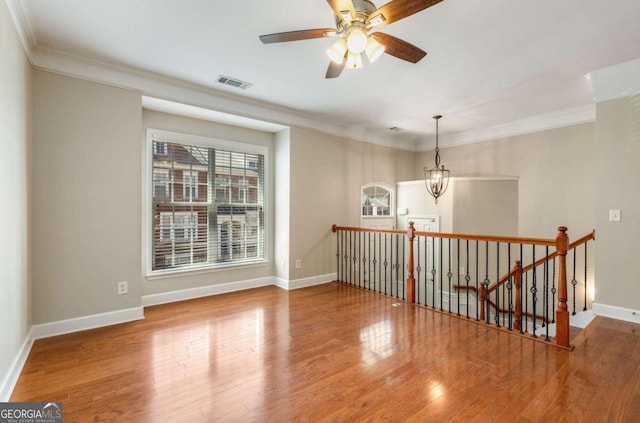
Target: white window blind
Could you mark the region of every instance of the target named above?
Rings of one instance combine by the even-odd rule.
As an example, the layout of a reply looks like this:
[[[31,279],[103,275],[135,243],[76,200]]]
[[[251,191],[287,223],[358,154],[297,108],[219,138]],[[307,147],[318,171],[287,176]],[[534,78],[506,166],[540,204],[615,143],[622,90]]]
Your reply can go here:
[[[255,261],[264,259],[264,155],[258,154],[153,140],[152,193],[152,270],[176,269]]]

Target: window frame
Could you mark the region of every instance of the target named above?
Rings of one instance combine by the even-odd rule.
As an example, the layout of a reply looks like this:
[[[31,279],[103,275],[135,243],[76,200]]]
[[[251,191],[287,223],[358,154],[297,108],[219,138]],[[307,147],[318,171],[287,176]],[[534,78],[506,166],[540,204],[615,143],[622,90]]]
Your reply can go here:
[[[270,211],[269,197],[270,193],[269,152],[268,147],[260,145],[201,136],[148,128],[146,136],[146,145],[144,157],[143,187],[144,202],[143,213],[143,248],[144,266],[147,279],[151,280],[181,274],[210,272],[238,268],[243,268],[266,265],[270,263],[270,249],[269,244],[270,234],[272,229],[269,224],[270,220]],[[235,262],[207,263],[202,265],[195,265],[184,268],[176,268],[153,270],[153,200],[154,184],[153,177],[154,155],[153,141],[167,143],[176,143],[196,146],[206,148],[212,148],[239,153],[258,154],[264,156],[263,183],[263,206],[262,210],[264,222],[263,231],[263,257]],[[211,248],[218,248],[218,245]]]

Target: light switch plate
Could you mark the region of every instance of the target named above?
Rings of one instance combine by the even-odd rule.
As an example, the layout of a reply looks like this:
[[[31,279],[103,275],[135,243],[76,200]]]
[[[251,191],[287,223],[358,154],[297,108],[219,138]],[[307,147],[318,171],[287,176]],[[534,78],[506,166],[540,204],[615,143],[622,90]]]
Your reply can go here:
[[[609,221],[612,222],[620,222],[621,220],[621,211],[618,209],[610,209],[609,212]]]

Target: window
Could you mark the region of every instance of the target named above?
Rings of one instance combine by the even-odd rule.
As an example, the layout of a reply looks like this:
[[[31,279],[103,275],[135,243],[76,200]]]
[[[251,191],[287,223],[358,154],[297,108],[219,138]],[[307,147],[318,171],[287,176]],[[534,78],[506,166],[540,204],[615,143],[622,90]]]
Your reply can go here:
[[[371,217],[386,217],[393,216],[393,190],[389,187],[379,184],[369,184],[362,187],[361,196],[362,216]]]
[[[265,259],[264,197],[266,148],[244,144],[182,136],[179,142],[160,141],[153,139],[153,134],[161,133],[166,137],[173,135],[162,131],[149,131],[153,148],[151,205],[150,272],[217,266],[261,260]],[[160,158],[157,154],[161,143],[166,154]]]
[[[197,200],[198,196],[198,171],[183,171],[183,198],[187,201]]]
[[[154,154],[159,155],[167,155],[167,143],[159,142],[158,143],[154,143]]]

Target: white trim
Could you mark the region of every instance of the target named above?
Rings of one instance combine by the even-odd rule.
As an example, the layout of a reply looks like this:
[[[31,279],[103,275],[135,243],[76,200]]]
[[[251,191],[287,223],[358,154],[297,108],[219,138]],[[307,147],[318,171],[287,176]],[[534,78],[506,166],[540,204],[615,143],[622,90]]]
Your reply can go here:
[[[596,102],[601,102],[640,94],[640,59],[634,60],[593,71],[586,76],[589,81],[590,79],[593,96]]]
[[[0,402],[8,402],[18,380],[32,347],[34,340],[32,336],[32,330],[30,330],[25,339],[19,351],[11,365],[0,386]]]
[[[585,328],[592,322],[596,315],[592,310],[589,310],[580,312],[575,315],[570,315],[570,326],[575,327],[581,328]]]
[[[224,283],[161,293],[155,294],[151,294],[142,296],[142,303],[143,307],[158,305],[210,296],[261,287],[273,285],[275,284],[272,277],[265,277],[256,279]]]
[[[219,123],[253,129],[266,132],[276,133],[289,128],[287,126],[250,118],[230,114],[177,102],[152,97],[144,95],[142,97],[142,104],[143,108],[160,112]]]
[[[640,311],[631,309],[598,303],[594,302],[592,305],[593,314],[601,316],[636,323],[640,323]]]
[[[254,99],[247,98],[227,91],[233,89],[221,85],[217,89],[132,67],[44,48],[38,46],[33,52],[35,68],[126,89],[135,90],[146,96],[173,101],[207,109],[217,112],[265,122],[314,130],[328,134],[363,142],[385,146],[408,151],[415,151],[415,141],[385,136],[375,131],[337,123],[308,115],[296,110]]]
[[[271,252],[268,240],[272,229],[268,223],[270,218],[270,194],[271,180],[269,162],[269,148],[266,146],[182,133],[151,128],[147,128],[142,168],[144,169],[141,180],[143,185],[143,236],[142,240],[143,256],[143,268],[148,280],[176,275],[222,270],[238,266],[248,266],[268,263]],[[172,269],[168,271],[156,271],[152,270],[153,257],[151,237],[153,233],[153,188],[153,141],[158,141],[172,143],[180,143],[237,152],[262,155],[264,159],[263,182],[263,211],[264,215],[263,240],[263,257],[255,260],[228,264],[208,264],[190,269]]]
[[[442,136],[440,138],[440,148],[458,146],[537,132],[595,121],[595,103],[582,106],[530,117],[512,122],[502,124],[487,128],[472,130],[464,132]],[[433,150],[434,146],[431,141],[421,141],[417,147],[417,151],[421,152]]]
[[[288,281],[286,290],[294,290],[323,284],[331,282],[337,280],[337,274],[333,273],[332,274],[328,274]]]
[[[33,48],[36,44],[37,39],[37,35],[34,30],[33,19],[28,11],[30,7],[22,7],[24,3],[22,0],[5,0],[5,2],[17,33],[23,47],[24,52],[32,66],[34,65],[33,54]]]
[[[33,339],[39,339],[92,329],[107,326],[134,321],[144,319],[143,307],[135,307],[133,308],[125,309],[85,316],[59,321],[34,325],[32,327],[32,335]]]

